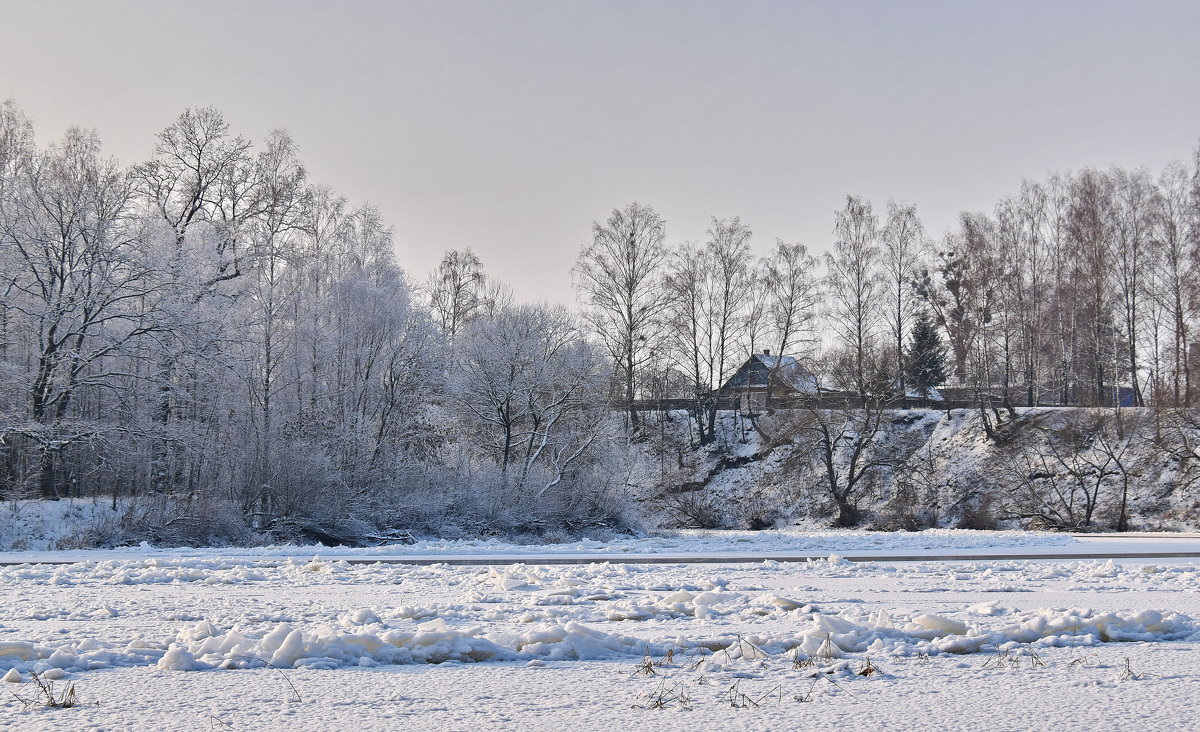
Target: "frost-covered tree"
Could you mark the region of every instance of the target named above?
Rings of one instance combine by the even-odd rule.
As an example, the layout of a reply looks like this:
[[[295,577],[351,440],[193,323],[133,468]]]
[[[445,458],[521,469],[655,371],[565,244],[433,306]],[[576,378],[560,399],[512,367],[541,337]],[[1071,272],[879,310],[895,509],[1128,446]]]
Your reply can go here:
[[[36,424],[56,426],[69,417],[72,404],[82,391],[118,388],[120,372],[115,359],[133,342],[156,328],[144,306],[157,297],[158,282],[137,221],[130,214],[131,191],[127,178],[114,161],[102,158],[97,135],[74,128],[47,151],[29,156],[6,186],[0,205],[0,260],[7,263],[3,295],[4,311],[17,314],[32,366],[27,389],[27,413]],[[59,496],[49,445],[44,446],[39,471],[42,497]],[[65,447],[60,440],[55,440],[54,451]]]
[[[522,495],[527,489],[536,499],[561,483],[570,469],[585,461],[605,427],[603,388],[607,375],[608,363],[593,345],[585,341],[575,319],[564,307],[517,306],[501,309],[492,317],[477,321],[464,334],[456,370],[453,396],[480,452],[498,468],[508,486]]]
[[[0,107],[0,207],[16,192],[20,177],[30,164],[35,153],[33,126],[13,100],[6,100]],[[11,277],[0,276],[0,368],[8,362],[10,338],[9,311],[7,300],[12,282]],[[16,271],[18,252],[9,248],[0,248],[0,272],[8,273]]]

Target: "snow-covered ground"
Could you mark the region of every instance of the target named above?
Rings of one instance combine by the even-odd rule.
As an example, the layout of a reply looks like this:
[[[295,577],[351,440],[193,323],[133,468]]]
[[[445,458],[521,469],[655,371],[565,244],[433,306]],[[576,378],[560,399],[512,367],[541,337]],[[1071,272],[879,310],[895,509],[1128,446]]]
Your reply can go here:
[[[423,540],[410,545],[396,544],[373,547],[329,547],[318,545],[276,545],[250,548],[240,547],[168,548],[146,545],[109,549],[0,551],[0,564],[35,562],[66,562],[156,558],[169,560],[206,558],[250,562],[312,558],[343,559],[355,562],[386,561],[485,563],[587,561],[656,562],[673,559],[714,561],[718,560],[826,558],[832,555],[860,558],[892,559],[906,557],[1070,556],[1200,553],[1200,534],[1104,534],[1082,535],[1021,531],[980,531],[935,529],[918,532],[894,532],[786,529],[766,531],[672,531],[649,536],[621,538],[605,542],[589,540],[556,544],[518,544],[492,539],[464,540]]]
[[[388,558],[399,557],[436,558],[550,556],[611,556],[684,554],[713,556],[760,554],[826,556],[830,553],[911,552],[938,552],[968,550],[1065,547],[1079,543],[1068,535],[1050,532],[933,530],[905,533],[808,529],[780,529],[768,531],[664,531],[641,537],[620,537],[603,541],[585,540],[561,544],[516,544],[495,539],[422,540],[412,545],[393,545],[361,548],[288,545],[257,547],[251,550],[235,547],[186,549],[139,546],[106,550],[80,549],[81,539],[105,521],[113,521],[130,506],[119,502],[115,511],[109,499],[79,498],[56,501],[29,500],[0,502],[0,562],[25,561],[64,561],[156,555],[181,556],[305,557],[318,553],[328,557]]]
[[[754,552],[828,549],[830,555],[861,553],[869,537],[880,551],[982,552],[1055,547],[1065,552],[1089,542],[1064,536],[954,532],[899,534],[788,532],[781,534],[679,535],[608,546],[609,562],[573,565],[470,566],[349,563],[374,551],[276,547],[251,552],[124,550],[73,564],[0,566],[0,678],[0,725],[20,729],[620,729],[684,726],[702,729],[774,729],[854,725],[885,729],[1192,729],[1200,661],[1200,563],[1196,560],[1033,560],[878,562],[821,561],[652,565],[621,562],[620,553],[668,555],[718,553],[748,542]],[[62,688],[73,682],[82,705],[67,710],[23,704],[14,697],[34,698],[33,670]],[[536,551],[514,546],[443,543],[400,548],[432,555]],[[1164,542],[1172,549],[1200,544],[1195,538],[1117,541]],[[575,545],[574,554],[603,551],[600,547]]]

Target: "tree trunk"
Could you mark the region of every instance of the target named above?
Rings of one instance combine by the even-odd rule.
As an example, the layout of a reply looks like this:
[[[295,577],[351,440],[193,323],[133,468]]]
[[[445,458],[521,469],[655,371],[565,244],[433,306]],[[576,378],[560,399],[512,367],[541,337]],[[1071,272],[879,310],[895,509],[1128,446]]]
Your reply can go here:
[[[858,509],[853,505],[844,497],[839,495],[835,495],[835,500],[838,507],[838,517],[835,525],[840,528],[847,528],[857,526],[861,519],[861,515]]]
[[[630,418],[631,429],[637,429],[639,425],[639,417],[635,408],[634,399],[635,394],[634,387],[634,357],[632,340],[626,350],[625,369],[625,389]]]
[[[44,447],[39,456],[39,485],[41,497],[46,500],[59,500],[60,496],[57,488],[57,480],[53,452],[49,447]]]

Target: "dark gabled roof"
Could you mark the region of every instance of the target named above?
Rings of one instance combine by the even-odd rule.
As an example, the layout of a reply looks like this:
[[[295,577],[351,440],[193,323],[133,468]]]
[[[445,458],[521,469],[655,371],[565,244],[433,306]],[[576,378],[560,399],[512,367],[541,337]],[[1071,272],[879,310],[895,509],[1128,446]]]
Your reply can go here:
[[[720,387],[721,391],[750,387],[766,387],[769,377],[776,384],[784,385],[798,392],[812,392],[816,390],[816,382],[812,375],[802,368],[794,357],[774,355],[763,353],[755,353]]]

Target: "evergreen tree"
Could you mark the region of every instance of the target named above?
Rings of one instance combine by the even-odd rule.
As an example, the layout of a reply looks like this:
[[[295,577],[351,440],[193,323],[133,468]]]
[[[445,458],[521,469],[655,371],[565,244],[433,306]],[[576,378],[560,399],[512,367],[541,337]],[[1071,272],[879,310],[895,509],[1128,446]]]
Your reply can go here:
[[[927,312],[923,311],[918,314],[912,330],[911,340],[905,358],[905,371],[908,382],[924,397],[928,396],[930,389],[946,380],[946,354],[939,332]]]

